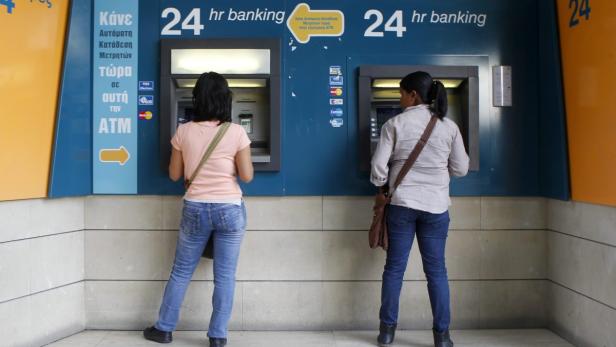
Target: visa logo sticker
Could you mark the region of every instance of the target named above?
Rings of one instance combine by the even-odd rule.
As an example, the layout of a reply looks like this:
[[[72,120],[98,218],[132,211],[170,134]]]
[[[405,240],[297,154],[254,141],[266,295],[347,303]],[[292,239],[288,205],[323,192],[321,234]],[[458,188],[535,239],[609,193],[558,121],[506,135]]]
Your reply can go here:
[[[154,89],[154,81],[139,81],[139,85],[138,90],[141,91],[153,91]]]
[[[330,76],[329,79],[329,84],[332,86],[341,86],[344,84],[342,76]]]
[[[154,104],[154,99],[153,95],[139,95],[138,99],[139,103],[139,105],[146,106],[153,106]]]

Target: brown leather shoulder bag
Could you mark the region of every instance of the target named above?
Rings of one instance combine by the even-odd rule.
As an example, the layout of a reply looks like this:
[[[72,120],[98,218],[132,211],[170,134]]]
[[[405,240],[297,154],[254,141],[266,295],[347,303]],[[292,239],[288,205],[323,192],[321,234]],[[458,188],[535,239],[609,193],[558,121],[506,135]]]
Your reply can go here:
[[[388,191],[387,184],[380,188],[376,195],[373,210],[374,214],[369,233],[369,244],[371,248],[383,247],[384,251],[388,249],[388,245],[386,209],[387,205],[391,202],[391,198],[402,181],[416,161],[425,146],[431,135],[437,122],[438,118],[433,115],[430,120],[420,139],[415,146],[409,156],[399,173],[392,188],[391,192]]]

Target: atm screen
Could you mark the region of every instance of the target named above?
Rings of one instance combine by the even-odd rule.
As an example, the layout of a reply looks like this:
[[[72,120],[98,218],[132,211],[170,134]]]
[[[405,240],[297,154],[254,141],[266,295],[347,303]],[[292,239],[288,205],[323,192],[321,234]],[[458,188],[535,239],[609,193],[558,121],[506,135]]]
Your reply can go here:
[[[189,107],[182,109],[178,113],[178,120],[177,127],[181,124],[187,123],[191,121],[194,115],[194,109],[192,108],[187,108]]]
[[[376,107],[376,120],[378,132],[380,135],[380,131],[383,125],[389,120],[402,112],[401,108],[389,106],[390,107]]]

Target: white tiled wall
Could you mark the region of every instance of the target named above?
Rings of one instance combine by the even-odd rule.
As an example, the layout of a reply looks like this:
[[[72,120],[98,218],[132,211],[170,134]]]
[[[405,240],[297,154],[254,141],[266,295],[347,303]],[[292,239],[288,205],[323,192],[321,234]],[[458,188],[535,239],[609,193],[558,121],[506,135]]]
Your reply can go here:
[[[0,293],[0,334],[3,346],[40,346],[80,331],[85,328],[84,285],[84,200],[79,198],[52,200],[29,200],[0,202]]]
[[[29,338],[48,342],[61,334],[84,327],[98,329],[140,329],[154,322],[173,259],[181,211],[181,199],[177,197],[145,196],[94,196],[79,199],[41,200],[0,203],[0,217],[10,220],[0,228],[0,314],[8,315],[17,310],[23,314],[8,327],[18,346]],[[378,322],[380,283],[385,257],[384,251],[368,249],[367,230],[371,216],[372,199],[365,197],[248,197],[246,201],[249,222],[240,257],[234,312],[229,328],[257,330],[295,329],[374,329]],[[546,289],[548,237],[545,230],[546,200],[530,198],[469,198],[453,198],[447,253],[454,328],[505,327],[540,327],[546,325]],[[415,244],[411,254],[401,301],[400,326],[406,328],[430,328],[431,312],[419,252]],[[184,305],[179,329],[204,330],[211,310],[210,297],[213,289],[211,262],[203,260],[196,271]],[[46,316],[61,319],[46,311],[55,308],[39,301],[52,294],[56,305],[65,305],[73,316],[64,327],[56,325],[50,320],[41,322],[41,335],[29,335],[22,330]]]
[[[2,346],[21,347],[41,346],[81,331],[85,329],[84,285],[83,281],[70,285],[56,288],[43,292],[0,303],[0,336],[2,336]]]
[[[615,346],[616,336],[615,330],[616,324],[616,208],[573,202],[548,201],[548,276],[550,280],[549,309],[549,317],[550,327],[575,344],[582,346]]]
[[[66,198],[64,199],[47,200],[45,199],[10,201],[0,202],[0,242],[4,242],[74,231],[79,231],[84,229],[84,198]]]
[[[233,327],[246,329],[342,329],[373,328],[378,319],[380,284],[385,257],[383,250],[369,250],[366,230],[370,222],[372,198],[366,197],[247,197],[246,201],[248,217],[248,230],[243,242],[237,276],[239,296],[236,301],[242,303],[241,312],[234,312]],[[455,327],[538,327],[545,323],[545,308],[540,299],[546,275],[545,199],[478,198],[455,198],[450,212],[452,221],[447,250],[447,260],[452,289],[452,307]],[[86,266],[88,327],[109,328],[119,325],[138,327],[155,319],[163,287],[171,268],[181,211],[181,199],[177,197],[136,197],[132,198],[88,197],[86,214]],[[403,302],[407,309],[400,315],[401,325],[411,328],[430,327],[431,316],[420,256],[415,244],[407,270]],[[212,277],[211,261],[203,260],[194,274],[195,285],[210,289]],[[209,309],[209,298],[199,305],[196,295],[184,310]],[[190,318],[185,318],[180,327],[203,326]],[[504,295],[504,304],[494,308],[492,303]],[[132,214],[144,210],[147,217],[131,218]],[[112,293],[124,293],[117,304]],[[123,313],[123,305],[128,305],[131,309]],[[524,305],[515,305],[519,299]]]

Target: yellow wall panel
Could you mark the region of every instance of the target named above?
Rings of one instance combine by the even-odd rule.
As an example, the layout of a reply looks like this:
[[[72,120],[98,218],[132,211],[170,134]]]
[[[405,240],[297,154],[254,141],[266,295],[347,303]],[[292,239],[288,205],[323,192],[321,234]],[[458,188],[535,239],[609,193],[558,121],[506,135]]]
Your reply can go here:
[[[57,103],[67,19],[68,0],[53,0],[49,4],[38,1],[14,0],[15,6],[9,15],[6,6],[0,5],[0,200],[7,200],[46,197]]]
[[[573,200],[616,206],[616,42],[614,38],[616,31],[616,0],[558,0],[558,6],[567,118],[572,191]]]

